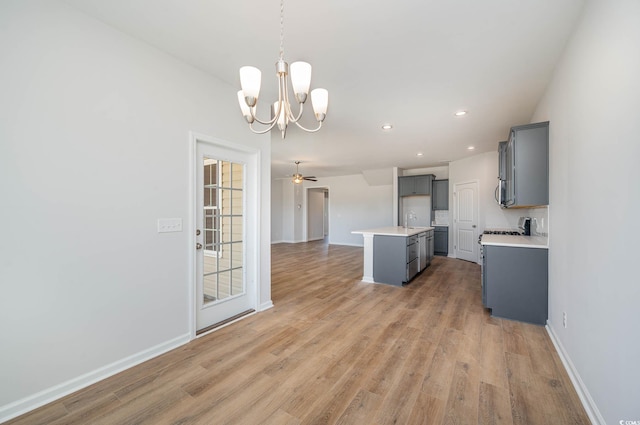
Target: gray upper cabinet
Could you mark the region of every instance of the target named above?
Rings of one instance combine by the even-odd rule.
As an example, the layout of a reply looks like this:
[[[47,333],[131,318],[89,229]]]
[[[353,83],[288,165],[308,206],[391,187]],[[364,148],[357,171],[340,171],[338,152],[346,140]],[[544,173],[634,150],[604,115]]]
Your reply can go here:
[[[504,142],[499,142],[499,146],[498,150],[499,154],[499,175],[498,179],[503,181],[506,180],[506,150],[508,142],[506,141],[502,141]]]
[[[549,185],[548,180],[549,168],[548,163],[549,141],[549,122],[538,123],[514,127],[511,130],[509,139],[505,145],[499,144],[500,164],[504,164],[504,173],[499,170],[504,179],[501,183],[504,187],[504,196],[500,198],[503,207],[520,207],[548,205],[549,201]]]
[[[398,190],[399,196],[431,195],[431,187],[434,175],[431,174],[427,175],[403,176],[398,178]]]
[[[449,206],[448,202],[449,198],[448,194],[449,188],[448,180],[434,180],[432,186],[432,210],[448,210]]]

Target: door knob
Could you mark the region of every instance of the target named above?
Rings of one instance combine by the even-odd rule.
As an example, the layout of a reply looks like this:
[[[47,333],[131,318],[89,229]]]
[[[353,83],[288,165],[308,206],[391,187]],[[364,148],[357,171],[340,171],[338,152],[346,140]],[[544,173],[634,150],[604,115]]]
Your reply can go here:
[[[200,243],[196,243],[196,249],[198,250],[202,249],[202,244]]]
[[[472,225],[472,228],[476,228],[476,225]]]
[[[198,237],[201,233],[201,230],[199,229],[196,230],[196,234]]]

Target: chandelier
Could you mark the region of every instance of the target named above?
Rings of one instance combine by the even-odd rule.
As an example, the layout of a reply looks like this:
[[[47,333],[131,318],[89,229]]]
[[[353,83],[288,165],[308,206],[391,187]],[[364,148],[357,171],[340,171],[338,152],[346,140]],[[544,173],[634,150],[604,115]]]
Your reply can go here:
[[[244,66],[240,68],[241,89],[237,94],[241,110],[248,123],[250,130],[257,134],[263,134],[271,130],[277,125],[284,140],[288,124],[294,123],[303,130],[309,132],[316,132],[321,128],[327,112],[328,104],[328,90],[319,88],[311,91],[311,102],[318,125],[315,129],[308,129],[301,125],[299,121],[303,113],[304,105],[308,97],[311,78],[311,64],[304,62],[295,62],[291,64],[290,69],[291,84],[295,98],[299,106],[297,115],[293,112],[289,98],[288,78],[289,72],[289,65],[284,60],[283,33],[284,13],[284,0],[281,0],[280,15],[280,43],[279,58],[276,64],[276,73],[278,80],[278,100],[272,106],[272,119],[263,121],[256,116],[256,107],[259,95],[261,83],[261,71],[257,68],[250,66]],[[257,130],[253,128],[254,121],[267,127]]]

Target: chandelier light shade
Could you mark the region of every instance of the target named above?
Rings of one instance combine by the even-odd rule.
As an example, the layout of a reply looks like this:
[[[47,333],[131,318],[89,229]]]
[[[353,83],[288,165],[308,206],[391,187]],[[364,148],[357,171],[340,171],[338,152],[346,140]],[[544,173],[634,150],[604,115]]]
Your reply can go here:
[[[309,132],[317,132],[321,127],[327,113],[328,105],[328,90],[319,88],[311,91],[311,101],[315,116],[318,124],[316,128],[310,129],[302,126],[299,122],[304,110],[304,105],[308,98],[311,80],[312,68],[310,64],[305,62],[293,62],[290,67],[284,60],[283,35],[284,0],[281,0],[280,17],[280,51],[279,58],[276,64],[276,73],[278,80],[278,99],[272,106],[271,120],[260,120],[255,114],[261,86],[261,71],[257,68],[250,66],[244,66],[240,68],[240,79],[241,89],[237,94],[241,111],[248,123],[250,130],[257,134],[263,134],[271,130],[277,125],[284,140],[288,124],[294,123],[303,130]],[[295,100],[298,104],[298,114],[293,113],[289,96],[289,76]],[[253,126],[255,121],[265,127],[257,130]]]

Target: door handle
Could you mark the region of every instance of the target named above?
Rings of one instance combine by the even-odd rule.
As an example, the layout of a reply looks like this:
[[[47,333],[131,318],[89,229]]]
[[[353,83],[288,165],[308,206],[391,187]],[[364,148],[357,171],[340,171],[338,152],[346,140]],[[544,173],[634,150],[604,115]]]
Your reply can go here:
[[[476,228],[476,225],[472,225],[472,228]]]
[[[199,250],[203,248],[201,247],[203,247],[201,243],[196,243],[196,249]]]

